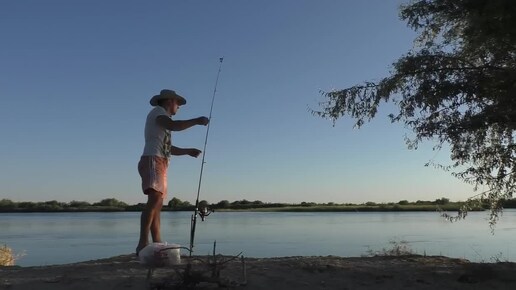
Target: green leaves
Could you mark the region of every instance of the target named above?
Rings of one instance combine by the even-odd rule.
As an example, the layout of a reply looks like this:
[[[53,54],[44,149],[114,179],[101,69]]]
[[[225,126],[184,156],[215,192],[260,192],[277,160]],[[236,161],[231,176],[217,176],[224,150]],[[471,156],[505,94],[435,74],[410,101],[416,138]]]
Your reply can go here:
[[[409,148],[417,148],[418,143],[424,140],[432,140],[440,145],[450,143],[452,166],[456,171],[452,174],[465,182],[489,188],[478,198],[484,198],[491,204],[491,224],[494,225],[502,208],[499,200],[511,198],[516,187],[516,148],[514,141],[516,120],[516,0],[418,0],[401,7],[400,17],[419,34],[415,40],[416,46],[393,64],[393,73],[378,82],[368,82],[332,92],[320,92],[327,100],[321,104],[321,110],[312,112],[321,117],[334,121],[346,115],[356,119],[355,127],[360,127],[374,117],[382,101],[394,103],[399,110],[389,116],[391,122],[402,122],[414,131],[414,136],[406,141]],[[466,217],[467,206],[458,217]]]

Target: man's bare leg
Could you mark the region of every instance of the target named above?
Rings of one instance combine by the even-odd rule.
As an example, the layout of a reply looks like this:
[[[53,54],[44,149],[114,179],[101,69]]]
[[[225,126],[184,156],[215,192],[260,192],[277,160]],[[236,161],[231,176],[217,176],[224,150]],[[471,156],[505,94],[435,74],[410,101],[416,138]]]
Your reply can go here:
[[[147,203],[145,208],[142,212],[141,217],[140,237],[138,245],[136,249],[136,253],[138,254],[140,250],[144,248],[149,242],[149,231],[151,231],[151,227],[153,224],[152,231],[153,239],[155,242],[155,237],[160,238],[160,232],[159,228],[160,222],[159,218],[162,205],[163,201],[161,193],[156,191],[152,189],[147,189],[145,192],[148,198]],[[158,217],[156,222],[153,221]]]
[[[160,215],[162,207],[163,202],[162,198],[159,204],[154,212],[154,214],[150,228],[150,230],[153,242],[158,243],[162,242],[161,238],[160,229]]]

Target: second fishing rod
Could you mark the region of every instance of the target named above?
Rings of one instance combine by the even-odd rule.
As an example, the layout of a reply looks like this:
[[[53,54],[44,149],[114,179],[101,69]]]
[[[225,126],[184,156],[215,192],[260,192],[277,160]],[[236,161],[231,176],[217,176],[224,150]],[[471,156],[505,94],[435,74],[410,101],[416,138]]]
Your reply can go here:
[[[210,211],[206,208],[199,209],[199,200],[201,189],[202,182],[203,172],[205,161],[206,151],[209,134],[211,121],[212,117],[214,103],[217,90],[218,83],[223,61],[222,56],[219,60],[219,67],[213,91],[209,115],[209,119],[210,121],[207,126],[204,145],[199,180],[194,212],[191,219],[191,224],[190,241],[189,250],[190,256],[192,256],[194,244],[197,218],[200,215],[203,221],[205,216],[209,215]]]

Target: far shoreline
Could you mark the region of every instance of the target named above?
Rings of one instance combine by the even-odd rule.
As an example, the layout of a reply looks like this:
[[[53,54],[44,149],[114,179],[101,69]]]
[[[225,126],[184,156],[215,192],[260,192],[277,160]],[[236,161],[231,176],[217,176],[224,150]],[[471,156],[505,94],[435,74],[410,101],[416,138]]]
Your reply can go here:
[[[300,206],[270,207],[231,209],[226,208],[216,209],[211,209],[215,212],[276,212],[295,213],[304,212],[308,213],[313,212],[372,212],[455,212],[460,210],[460,206],[445,206],[441,207],[437,206],[416,206],[412,205],[402,206],[396,206],[314,206],[312,207]],[[80,213],[97,212],[101,213],[106,212],[141,212],[144,207],[136,206],[138,207],[128,209],[124,208],[108,207],[80,208],[50,209],[16,209],[0,210],[0,213]],[[161,212],[193,212],[194,208],[173,209],[164,207]],[[468,211],[487,211],[482,208],[475,208]]]
[[[227,200],[223,200],[216,203],[210,203],[205,200],[200,201],[195,204],[173,197],[168,203],[164,203],[162,211],[167,212],[194,212],[196,207],[200,210],[223,212],[320,212],[437,212],[441,213],[454,212],[458,213],[466,211],[489,211],[489,205],[481,201],[451,201],[447,198],[441,198],[430,201],[419,200],[410,202],[406,200],[395,202],[386,202],[342,203],[331,202],[323,203],[307,202],[295,203],[252,201],[244,199],[231,202]],[[128,204],[114,198],[108,198],[97,202],[78,201],[62,202],[54,200],[41,202],[21,201],[14,201],[7,199],[0,199],[0,213],[53,213],[116,212],[140,212],[146,208],[146,203]],[[516,198],[503,201],[503,209],[516,208]]]

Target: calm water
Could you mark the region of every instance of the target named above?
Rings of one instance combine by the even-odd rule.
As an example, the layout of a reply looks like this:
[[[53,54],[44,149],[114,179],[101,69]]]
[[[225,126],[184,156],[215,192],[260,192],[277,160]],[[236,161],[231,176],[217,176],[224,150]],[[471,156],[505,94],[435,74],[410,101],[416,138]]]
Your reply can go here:
[[[493,263],[494,259],[516,261],[516,251],[512,246],[516,238],[516,210],[506,210],[493,236],[488,226],[486,212],[470,213],[466,220],[455,223],[445,222],[436,212],[360,213],[283,213],[217,212],[211,215],[203,222],[198,219],[194,254],[209,254],[212,250],[213,242],[217,240],[217,252],[230,255],[241,252],[248,257],[257,257],[313,255],[359,256],[367,254],[369,250],[380,251],[385,248],[390,248],[389,241],[407,241],[411,249],[420,254],[449,256]],[[42,213],[0,214],[0,244],[6,244],[17,252],[25,254],[16,264],[24,266],[59,264],[103,258],[134,252],[139,232],[139,212],[125,213]],[[162,237],[167,242],[188,245],[189,240],[191,212],[163,212],[162,217]]]

